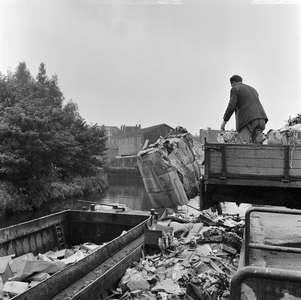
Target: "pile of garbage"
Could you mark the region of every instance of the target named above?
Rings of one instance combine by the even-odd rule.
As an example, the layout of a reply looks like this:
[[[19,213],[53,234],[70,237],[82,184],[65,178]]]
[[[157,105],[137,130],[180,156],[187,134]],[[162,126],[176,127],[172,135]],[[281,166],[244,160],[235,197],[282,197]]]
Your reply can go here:
[[[189,199],[192,199],[198,195],[199,191],[199,179],[201,175],[202,164],[204,155],[201,143],[191,137],[193,136],[184,128],[178,125],[173,133],[168,134],[166,137],[160,137],[155,143],[140,151],[137,155],[137,162],[140,173],[142,177],[145,188],[153,207],[157,208],[164,207],[173,207],[177,205],[183,205],[187,204]]]
[[[220,133],[216,134],[217,142],[220,143],[237,143],[237,138],[238,134],[237,131],[233,130],[228,130],[230,131],[223,131]]]
[[[275,130],[276,129],[269,129],[265,135],[263,132],[262,138],[260,143],[268,145],[301,145],[301,113],[296,116],[297,117],[291,118],[290,116],[286,123],[286,124],[279,129]],[[237,139],[238,133],[234,129],[229,131],[224,131],[216,135],[217,141],[219,143],[238,143]]]
[[[298,113],[296,116],[296,117],[291,118],[290,116],[289,119],[287,121],[287,125],[289,126],[293,126],[297,124],[301,124],[301,113]]]
[[[173,230],[162,230],[162,237],[158,237],[158,247],[149,252],[145,251],[143,257],[132,267],[128,269],[118,284],[118,288],[112,291],[111,299],[143,299],[147,300],[163,299],[213,300],[220,299],[229,299],[230,292],[229,288],[231,278],[237,269],[242,241],[244,222],[237,216],[220,216],[208,210],[201,212],[199,216],[187,218],[173,214],[165,217],[158,222],[159,228],[169,227]]]
[[[272,130],[272,129],[267,132],[266,139],[265,143],[275,145],[279,144],[284,145],[301,145],[301,114],[297,114],[297,116],[293,118],[289,117],[289,118],[286,123],[283,127],[277,130]]]
[[[61,249],[63,250],[54,249],[54,251],[49,251],[43,254],[39,254],[36,256],[32,253],[25,254],[16,258],[12,255],[1,257],[0,264],[1,275],[0,280],[0,299],[10,299],[15,296],[24,292],[28,289],[38,284],[49,277],[53,274],[82,259],[94,251],[105,245],[106,244],[98,245],[88,242],[81,245],[74,246],[69,249]]]

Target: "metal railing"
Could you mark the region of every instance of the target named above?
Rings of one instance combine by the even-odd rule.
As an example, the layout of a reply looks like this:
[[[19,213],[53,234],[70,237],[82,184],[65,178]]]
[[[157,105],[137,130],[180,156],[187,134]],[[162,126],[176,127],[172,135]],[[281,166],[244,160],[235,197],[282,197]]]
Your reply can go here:
[[[265,245],[267,244],[251,243],[250,240],[250,231],[251,223],[250,225],[251,214],[255,212],[268,213],[270,214],[273,213],[293,215],[301,215],[301,211],[299,210],[293,210],[284,208],[264,207],[252,207],[247,210],[245,214],[245,250],[244,248],[245,254],[245,266],[249,266],[250,264],[250,249],[255,249],[275,251],[293,253],[301,253],[301,248],[287,247],[279,246]]]
[[[248,279],[263,279],[272,280],[277,282],[281,281],[281,282],[285,281],[296,284],[300,287],[301,279],[301,271],[282,270],[284,269],[267,268],[250,266],[246,266],[236,272],[233,276],[231,280],[230,297],[231,300],[241,300],[242,288],[242,283]],[[266,300],[263,297],[262,300]],[[260,298],[257,299],[260,300]]]
[[[244,266],[233,275],[230,286],[230,300],[240,300],[242,292],[242,283],[248,279],[265,279],[275,281],[275,282],[284,281],[291,283],[301,284],[301,271],[287,270],[283,269],[262,267],[250,266],[250,250],[255,249],[267,251],[271,251],[291,253],[301,253],[301,248],[278,246],[256,243],[251,243],[251,214],[255,212],[263,213],[276,214],[301,215],[301,210],[293,210],[285,208],[265,207],[250,207],[245,214],[245,224],[244,247]]]

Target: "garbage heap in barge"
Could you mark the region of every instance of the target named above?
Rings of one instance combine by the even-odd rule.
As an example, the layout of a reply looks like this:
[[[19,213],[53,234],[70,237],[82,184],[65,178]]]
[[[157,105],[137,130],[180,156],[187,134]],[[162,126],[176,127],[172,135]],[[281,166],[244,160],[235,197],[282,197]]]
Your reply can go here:
[[[133,267],[129,268],[121,279],[117,288],[113,291],[114,299],[186,299],[192,300],[229,299],[230,293],[230,281],[238,267],[239,255],[242,244],[242,239],[245,222],[236,215],[230,216],[221,216],[208,210],[200,212],[198,216],[185,216],[181,214],[163,215],[158,223],[150,231],[145,233],[145,248],[144,255]],[[154,239],[156,231],[163,234]],[[148,237],[152,230],[154,234]]]

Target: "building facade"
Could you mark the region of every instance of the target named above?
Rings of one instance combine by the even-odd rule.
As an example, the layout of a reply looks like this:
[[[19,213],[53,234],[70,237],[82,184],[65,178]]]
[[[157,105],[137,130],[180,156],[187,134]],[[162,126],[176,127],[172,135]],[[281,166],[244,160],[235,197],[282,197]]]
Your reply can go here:
[[[205,139],[208,142],[212,143],[216,143],[217,141],[216,135],[222,131],[220,130],[214,130],[209,127],[206,128],[208,129],[200,129],[200,141],[203,145],[205,143]]]
[[[116,136],[111,136],[110,140],[107,141],[107,159],[109,163],[115,159],[119,157],[136,156],[142,149],[148,145],[155,143],[161,136],[163,137],[170,133],[175,129],[165,124],[157,125],[145,128],[140,128],[133,130],[129,130]]]

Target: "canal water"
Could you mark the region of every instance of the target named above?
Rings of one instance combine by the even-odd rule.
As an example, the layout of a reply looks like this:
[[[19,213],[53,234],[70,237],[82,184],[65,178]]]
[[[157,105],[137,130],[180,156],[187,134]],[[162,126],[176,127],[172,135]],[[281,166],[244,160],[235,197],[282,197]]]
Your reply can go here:
[[[12,216],[0,218],[0,228],[27,221],[67,209],[83,209],[83,207],[89,208],[92,203],[111,205],[114,204],[123,205],[133,210],[150,211],[153,207],[145,190],[141,177],[132,173],[128,174],[127,173],[115,174],[108,174],[109,188],[103,195],[98,194],[86,196],[82,198],[70,199],[49,202],[44,204],[42,208],[37,211],[24,213]],[[245,204],[242,204],[238,207],[235,203],[222,204],[223,213],[244,215],[245,211],[249,205]],[[190,201],[189,206],[198,208],[198,201],[197,198]],[[164,209],[156,209],[160,216],[163,213]]]

